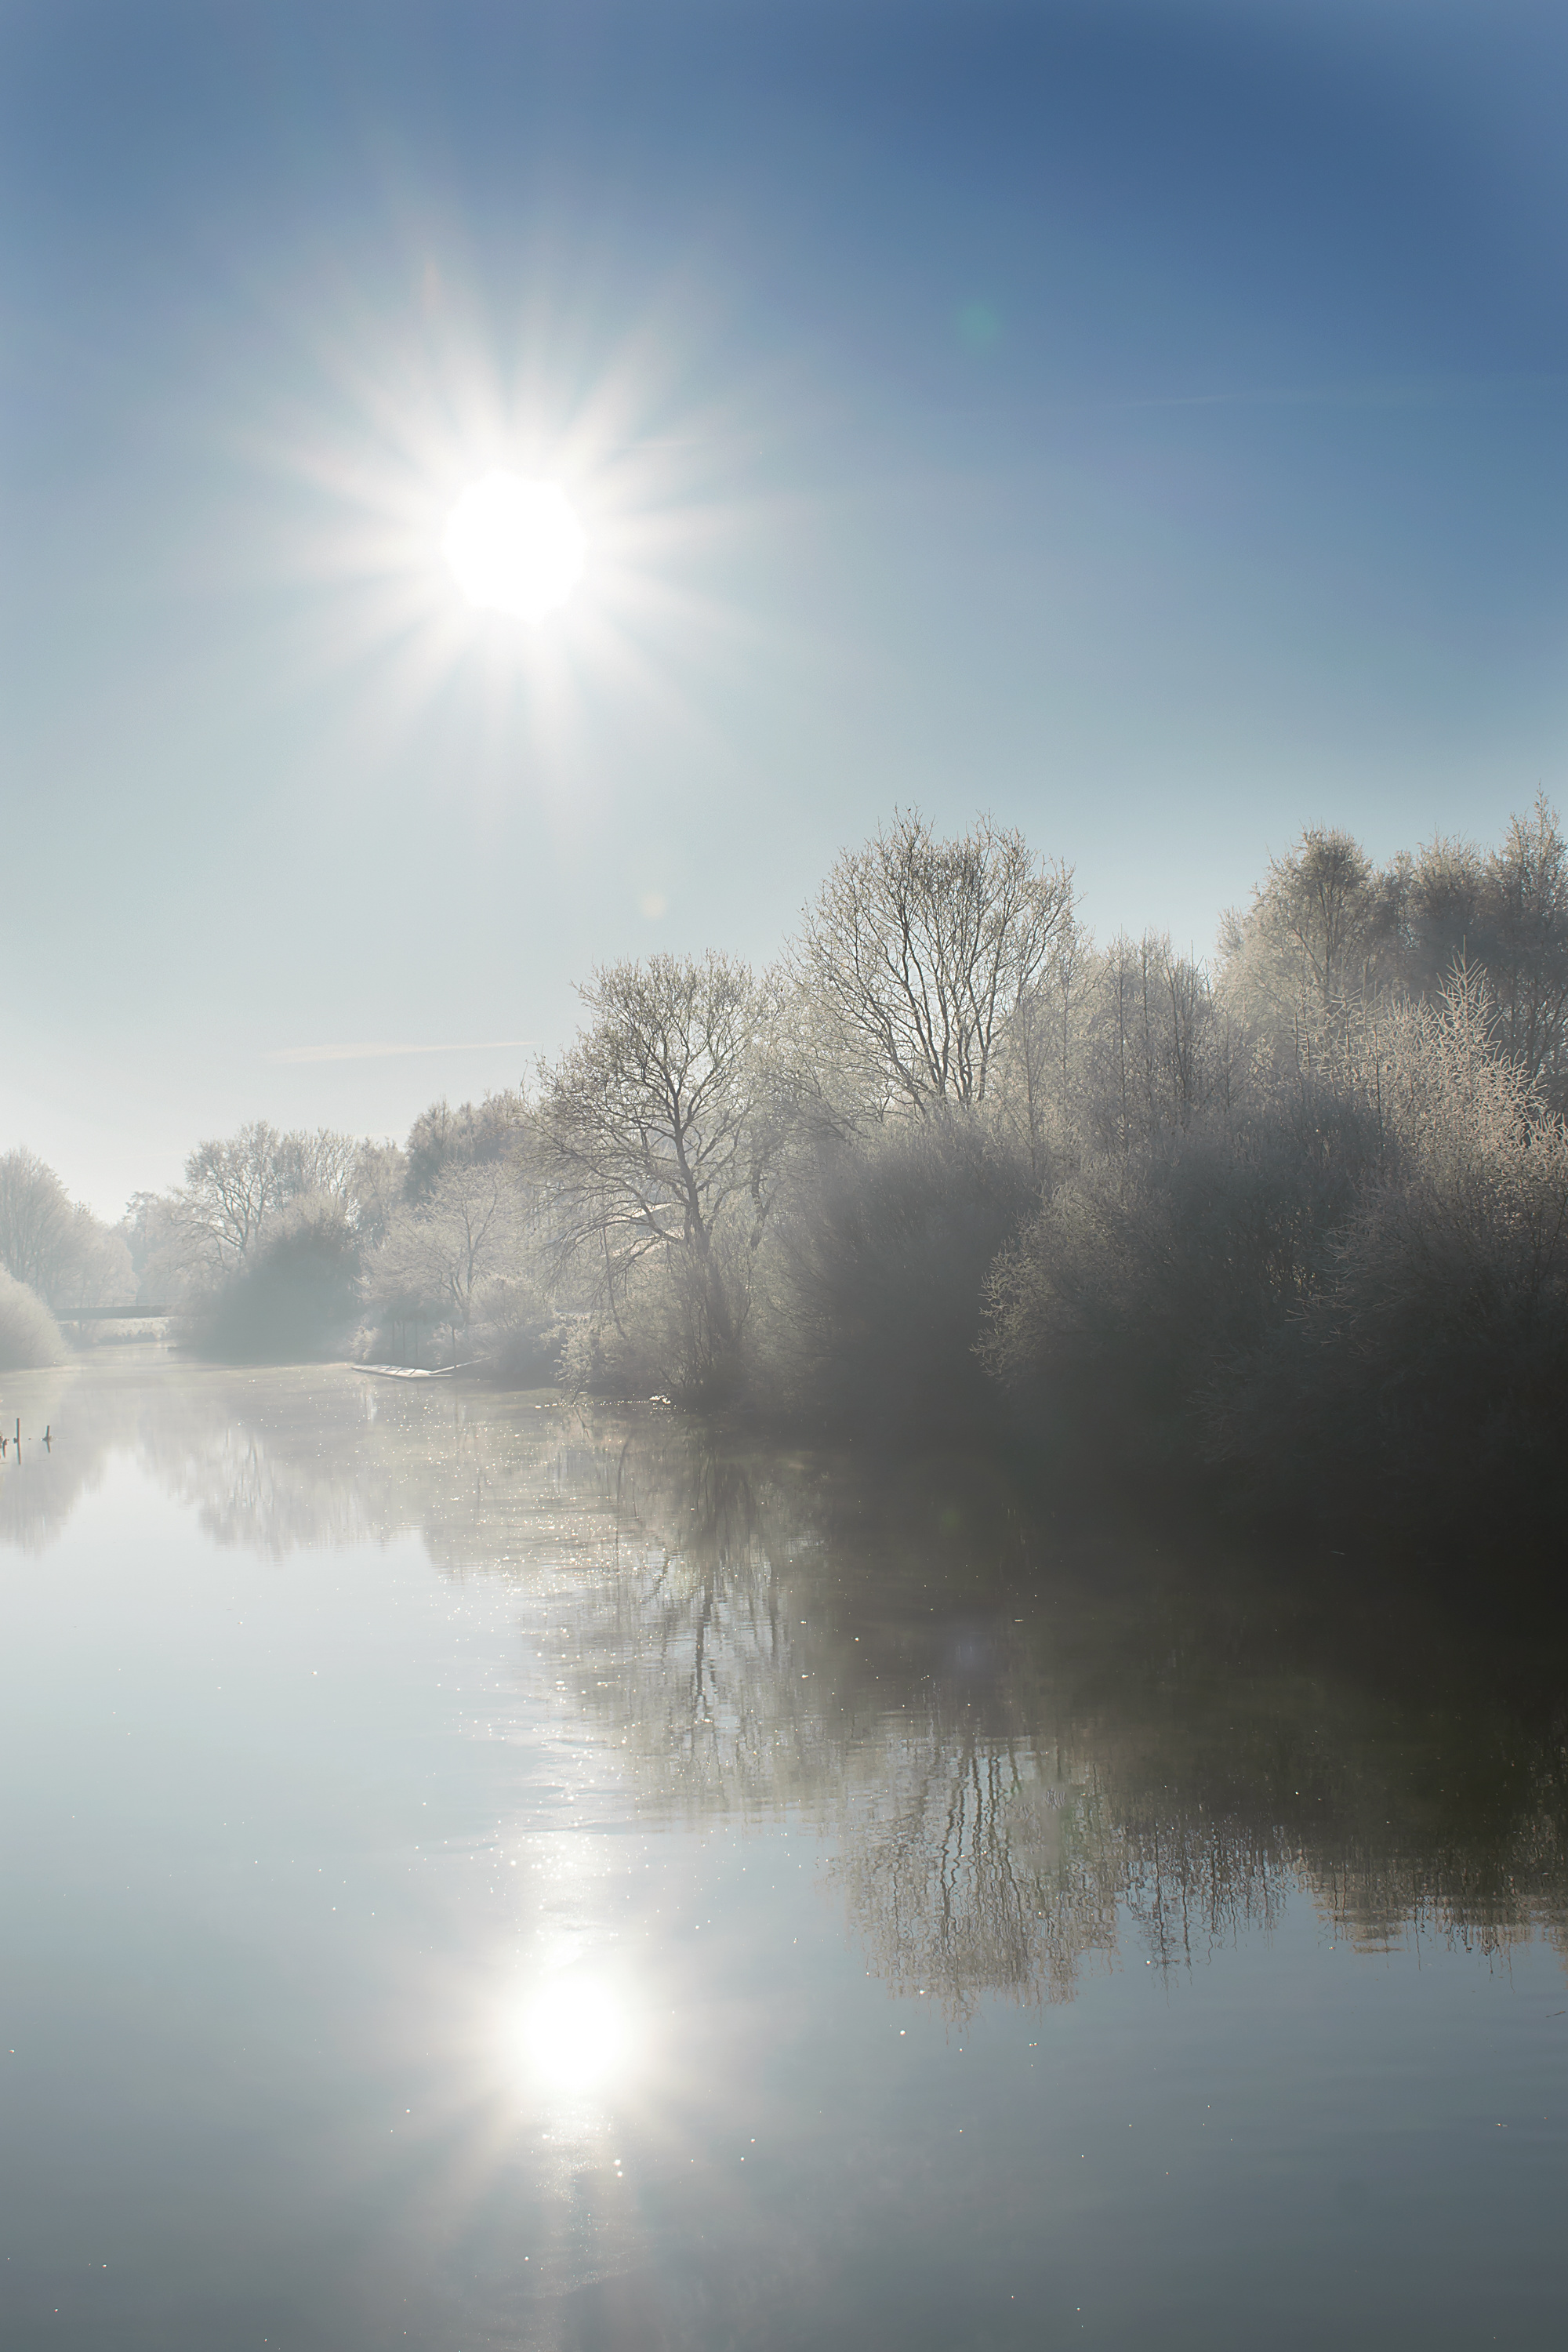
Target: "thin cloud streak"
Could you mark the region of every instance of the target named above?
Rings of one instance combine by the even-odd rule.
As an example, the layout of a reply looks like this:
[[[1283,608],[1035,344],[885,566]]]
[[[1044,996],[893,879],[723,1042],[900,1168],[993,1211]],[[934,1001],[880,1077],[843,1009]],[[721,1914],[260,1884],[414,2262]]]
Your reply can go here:
[[[382,1042],[292,1046],[268,1051],[260,1057],[268,1064],[309,1064],[446,1054],[451,1055],[504,1051],[532,1052],[535,1040],[505,1040],[435,1044]]]

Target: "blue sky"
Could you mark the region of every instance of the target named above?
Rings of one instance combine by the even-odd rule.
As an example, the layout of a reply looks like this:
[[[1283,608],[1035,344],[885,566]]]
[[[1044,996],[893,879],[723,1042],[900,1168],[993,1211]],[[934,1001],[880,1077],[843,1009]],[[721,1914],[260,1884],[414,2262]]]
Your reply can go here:
[[[105,1213],[244,1117],[400,1133],[425,1101],[513,1081],[574,1025],[574,986],[596,961],[662,948],[772,956],[835,854],[910,802],[955,828],[985,807],[1074,864],[1093,928],[1159,926],[1197,947],[1306,822],[1347,824],[1380,856],[1442,830],[1489,838],[1542,787],[1559,794],[1568,719],[1568,16],[1548,5],[1257,0],[1247,5],[94,5],[14,0],[0,17],[0,786],[6,862],[0,1144],[27,1140]],[[496,463],[566,480],[590,534],[590,575],[566,611],[536,631],[465,608],[439,561],[442,518],[467,480]]]

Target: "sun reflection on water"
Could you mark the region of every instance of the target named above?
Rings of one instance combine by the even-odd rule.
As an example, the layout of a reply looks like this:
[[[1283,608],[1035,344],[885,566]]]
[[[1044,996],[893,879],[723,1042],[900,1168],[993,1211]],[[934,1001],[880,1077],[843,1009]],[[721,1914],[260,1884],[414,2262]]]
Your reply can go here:
[[[634,2055],[631,2020],[625,2000],[602,1979],[563,1975],[539,1990],[526,2005],[521,2021],[521,2047],[530,2074],[558,2092],[584,2093],[605,2089],[626,2072]]]

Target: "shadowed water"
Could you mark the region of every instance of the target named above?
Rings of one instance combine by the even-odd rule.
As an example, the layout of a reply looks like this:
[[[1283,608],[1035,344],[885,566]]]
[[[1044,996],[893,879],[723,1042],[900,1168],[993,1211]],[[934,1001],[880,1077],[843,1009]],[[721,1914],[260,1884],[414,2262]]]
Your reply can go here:
[[[754,1449],[654,1412],[591,1418],[456,1384],[384,1382],[344,1370],[213,1373],[128,1349],[0,1386],[0,1424],[24,1432],[0,1465],[0,1748],[5,1904],[0,1925],[0,2273],[7,2344],[183,2347],[989,2347],[1069,2344],[1555,2343],[1568,2147],[1568,1717],[1555,1637],[1526,1618],[1485,1642],[1407,1589],[1376,1597],[1362,1562],[1276,1563],[1061,1525],[977,1465],[929,1459],[898,1472]]]

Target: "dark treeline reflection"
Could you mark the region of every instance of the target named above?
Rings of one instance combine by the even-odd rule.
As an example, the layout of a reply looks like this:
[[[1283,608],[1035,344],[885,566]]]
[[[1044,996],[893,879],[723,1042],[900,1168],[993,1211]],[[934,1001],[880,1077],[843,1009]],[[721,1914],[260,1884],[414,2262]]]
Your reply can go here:
[[[1363,1947],[1434,1935],[1496,1953],[1538,1932],[1561,1944],[1568,1914],[1568,1719],[1561,1658],[1536,1640],[1476,1633],[1321,1555],[1294,1564],[1152,1545],[1144,1530],[1083,1536],[1030,1514],[996,1468],[961,1459],[874,1470],[842,1457],[749,1449],[668,1413],[581,1417],[498,1396],[322,1373],[195,1376],[63,1382],[52,1408],[67,1441],[5,1465],[4,1533],[30,1548],[49,1542],[116,1448],[130,1451],[223,1542],[274,1552],[417,1532],[443,1574],[507,1573],[550,1600],[549,1675],[628,1765],[635,1804],[654,1819],[802,1822],[831,1841],[830,1872],[876,1972],[963,2015],[981,1995],[1068,1999],[1085,1971],[1132,1956],[1181,1966],[1307,1900],[1334,1936]]]
[[[1146,1536],[1061,1541],[1025,1513],[994,1473],[963,1464],[900,1472],[719,1452],[681,1428],[627,1448],[616,1474],[640,1525],[622,1537],[616,1577],[579,1606],[583,1697],[631,1736],[652,1801],[686,1811],[804,1809],[837,1835],[835,1874],[875,1968],[900,1990],[924,1990],[960,2013],[983,1991],[1067,1999],[1085,1965],[1104,1964],[1130,1944],[1161,1964],[1191,1960],[1304,1895],[1340,1937],[1373,1946],[1412,1932],[1454,1937],[1492,1951],[1540,1930],[1562,1937],[1568,1883],[1568,1726],[1556,1664],[1500,1645],[1489,1654],[1400,1603],[1371,1611],[1313,1566],[1295,1581],[1237,1560],[1151,1553]]]

